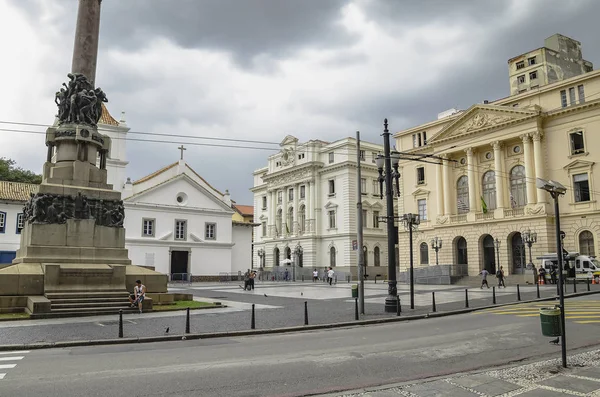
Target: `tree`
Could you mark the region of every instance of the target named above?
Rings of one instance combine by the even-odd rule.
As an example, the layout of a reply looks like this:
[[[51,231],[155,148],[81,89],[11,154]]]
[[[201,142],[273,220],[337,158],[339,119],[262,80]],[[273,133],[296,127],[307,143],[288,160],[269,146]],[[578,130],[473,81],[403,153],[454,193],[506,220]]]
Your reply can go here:
[[[42,182],[42,175],[35,174],[31,171],[15,166],[16,161],[8,158],[2,157],[0,160],[0,180],[14,182],[30,183],[39,184]]]

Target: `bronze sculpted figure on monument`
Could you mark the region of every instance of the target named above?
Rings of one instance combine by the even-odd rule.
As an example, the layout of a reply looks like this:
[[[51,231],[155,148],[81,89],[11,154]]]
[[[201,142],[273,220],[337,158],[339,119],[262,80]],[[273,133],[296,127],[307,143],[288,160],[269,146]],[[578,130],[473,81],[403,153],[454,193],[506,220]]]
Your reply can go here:
[[[66,124],[85,124],[95,127],[100,119],[102,112],[102,103],[108,101],[104,92],[99,88],[94,88],[85,75],[78,73],[68,73],[69,80],[68,84],[63,83],[63,87],[55,95],[55,102],[58,108],[57,116],[59,120],[59,125]]]

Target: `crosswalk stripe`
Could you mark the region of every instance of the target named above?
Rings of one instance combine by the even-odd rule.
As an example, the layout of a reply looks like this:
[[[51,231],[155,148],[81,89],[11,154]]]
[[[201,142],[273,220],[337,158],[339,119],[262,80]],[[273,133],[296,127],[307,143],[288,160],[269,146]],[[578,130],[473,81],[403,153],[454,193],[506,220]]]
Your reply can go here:
[[[25,357],[23,356],[16,356],[14,357],[0,357],[0,361],[8,361],[21,360]]]
[[[15,355],[16,354],[25,354],[31,352],[29,351],[8,351],[4,352],[0,352],[0,355],[4,355],[11,354]]]
[[[585,324],[596,323],[600,323],[600,320],[585,320],[583,321],[577,321],[578,323]]]
[[[0,373],[0,380],[2,380],[6,375],[6,373]]]
[[[0,364],[0,369],[10,369],[15,368],[17,364]]]

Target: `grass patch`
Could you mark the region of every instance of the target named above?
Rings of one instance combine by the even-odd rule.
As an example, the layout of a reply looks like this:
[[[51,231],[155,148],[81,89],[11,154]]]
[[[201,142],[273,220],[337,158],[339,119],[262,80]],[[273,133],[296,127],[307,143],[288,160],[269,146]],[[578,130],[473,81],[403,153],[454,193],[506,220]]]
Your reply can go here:
[[[0,320],[7,320],[22,319],[26,319],[30,317],[31,316],[27,313],[22,312],[20,313],[0,313]]]
[[[188,308],[192,309],[204,307],[213,307],[217,306],[212,303],[196,301],[176,301],[172,304],[166,305],[153,305],[153,311],[158,311],[173,310],[184,309]]]

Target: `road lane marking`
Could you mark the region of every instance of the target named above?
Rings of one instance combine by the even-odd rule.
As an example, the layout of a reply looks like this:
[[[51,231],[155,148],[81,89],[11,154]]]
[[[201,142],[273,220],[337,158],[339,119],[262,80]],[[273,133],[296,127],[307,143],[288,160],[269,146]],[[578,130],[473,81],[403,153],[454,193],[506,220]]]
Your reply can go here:
[[[4,378],[6,375],[6,373],[0,373],[0,380],[4,379]]]
[[[14,357],[0,357],[0,361],[10,361],[21,360],[25,357],[23,356],[16,356]]]
[[[31,352],[29,351],[7,351],[5,352],[0,352],[0,355],[15,354],[25,354]]]
[[[16,367],[18,365],[16,364],[1,364],[0,367],[0,369],[11,369]]]

